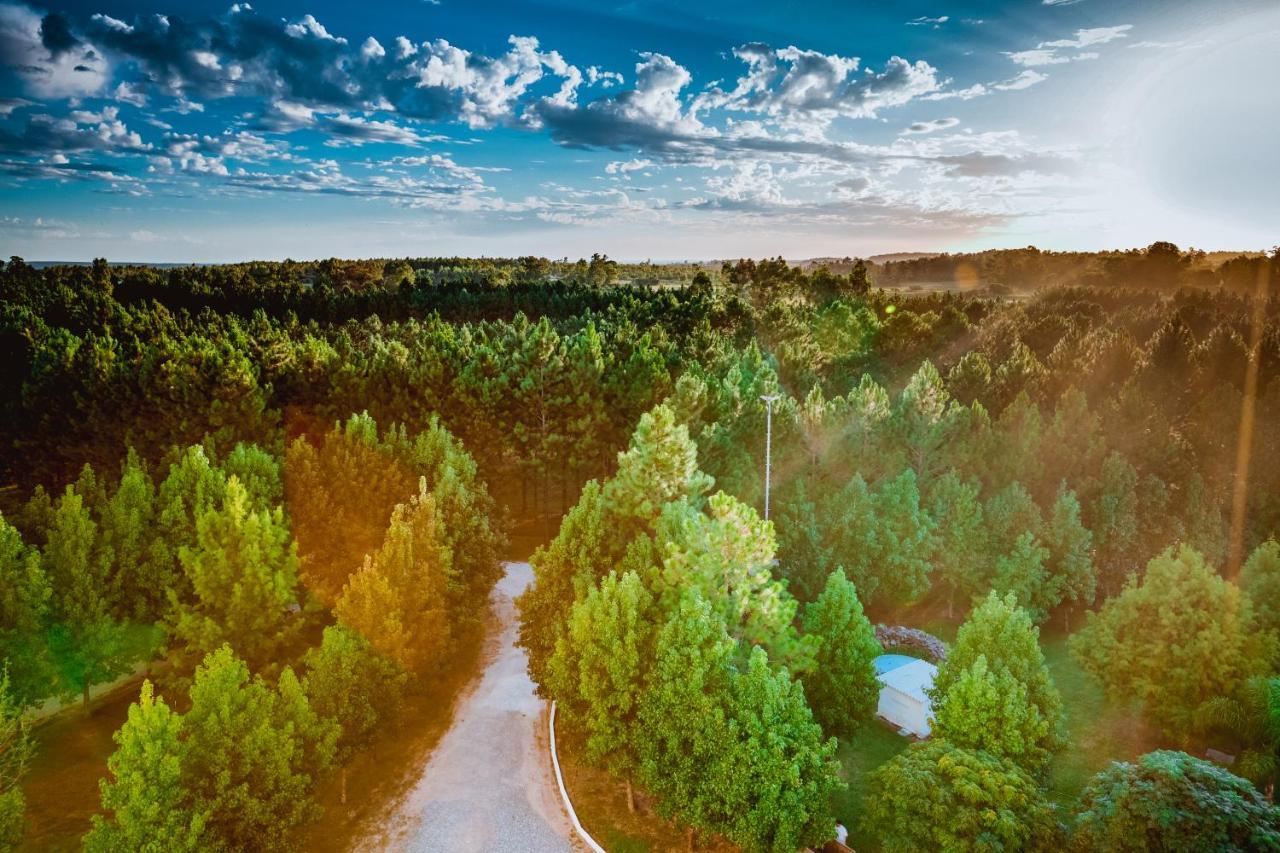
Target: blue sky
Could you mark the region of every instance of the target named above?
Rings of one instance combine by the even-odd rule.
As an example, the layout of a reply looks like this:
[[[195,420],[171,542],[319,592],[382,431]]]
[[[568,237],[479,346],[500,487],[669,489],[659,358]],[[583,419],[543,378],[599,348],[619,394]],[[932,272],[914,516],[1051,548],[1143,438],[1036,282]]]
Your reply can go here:
[[[1271,0],[1043,0],[894,2],[463,2],[459,0],[295,0],[245,3],[118,0],[31,4],[0,0],[0,252],[34,259],[221,260],[462,254],[580,256],[599,250],[623,259],[841,255],[1035,245],[1045,248],[1115,248],[1165,239],[1206,248],[1265,248],[1280,240],[1280,158],[1274,154],[1280,131],[1280,5]]]

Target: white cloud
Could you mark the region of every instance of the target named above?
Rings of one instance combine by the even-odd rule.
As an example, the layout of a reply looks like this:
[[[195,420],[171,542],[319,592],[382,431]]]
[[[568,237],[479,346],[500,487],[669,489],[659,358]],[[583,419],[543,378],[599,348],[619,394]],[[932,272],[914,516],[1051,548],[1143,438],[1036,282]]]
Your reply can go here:
[[[993,89],[1009,91],[1023,90],[1042,82],[1049,76],[1031,69],[1026,69],[1014,77],[1004,81],[992,84]]]
[[[1006,54],[1014,63],[1027,67],[1033,67],[1071,62],[1098,58],[1099,54],[1095,52],[1064,53],[1063,51],[1080,50],[1084,48],[1105,44],[1120,39],[1126,38],[1133,25],[1120,25],[1118,26],[1078,29],[1072,38],[1041,42],[1034,49],[1012,52]]]
[[[614,161],[607,164],[605,168],[606,173],[612,175],[625,175],[631,172],[638,171],[651,167],[654,161],[647,159],[633,159],[626,161]]]

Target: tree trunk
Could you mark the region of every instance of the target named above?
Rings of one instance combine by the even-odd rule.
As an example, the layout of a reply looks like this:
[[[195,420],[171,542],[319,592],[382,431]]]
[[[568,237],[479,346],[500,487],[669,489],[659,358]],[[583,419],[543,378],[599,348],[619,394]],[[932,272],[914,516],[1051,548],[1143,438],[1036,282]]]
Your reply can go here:
[[[347,770],[346,766],[343,766],[340,772],[340,801],[344,806],[347,802]]]
[[[686,840],[687,850],[690,853],[694,850],[694,831],[692,827],[686,829]]]
[[[90,702],[90,692],[91,682],[89,677],[87,674],[83,677],[82,684],[82,691],[83,707],[86,713],[87,714],[91,713]]]
[[[954,617],[954,598],[955,596],[954,589],[949,589],[947,599],[947,614],[948,620],[952,620]]]
[[[625,780],[625,786],[628,812],[634,814],[635,812],[635,806],[632,782],[629,778]]]

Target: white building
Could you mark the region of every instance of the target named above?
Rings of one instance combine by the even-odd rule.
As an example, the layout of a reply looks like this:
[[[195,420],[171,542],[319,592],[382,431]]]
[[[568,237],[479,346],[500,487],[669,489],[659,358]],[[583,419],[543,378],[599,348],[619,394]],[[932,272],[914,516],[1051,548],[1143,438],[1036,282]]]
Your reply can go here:
[[[931,687],[937,670],[935,665],[927,661],[907,658],[899,655],[884,655],[876,661],[879,681],[882,685],[876,714],[898,728],[900,732],[926,739],[930,734],[931,702],[925,691]]]

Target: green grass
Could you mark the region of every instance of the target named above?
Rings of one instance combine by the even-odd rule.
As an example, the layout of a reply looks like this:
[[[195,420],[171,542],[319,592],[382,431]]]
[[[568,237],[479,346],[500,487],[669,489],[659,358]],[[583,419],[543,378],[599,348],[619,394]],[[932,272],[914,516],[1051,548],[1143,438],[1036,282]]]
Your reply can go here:
[[[604,833],[603,846],[611,853],[650,853],[652,847],[646,840],[630,836],[618,830],[608,829]]]
[[[868,845],[870,840],[861,836],[858,818],[861,813],[863,799],[867,789],[867,777],[869,773],[891,759],[908,746],[911,740],[897,734],[886,725],[878,720],[873,720],[866,725],[849,741],[841,741],[838,752],[838,757],[843,769],[843,778],[848,784],[848,788],[837,793],[833,799],[833,806],[837,820],[845,825],[850,831],[850,845],[857,849]]]
[[[1067,635],[1057,632],[1043,635],[1041,645],[1054,682],[1062,696],[1066,718],[1067,745],[1053,763],[1048,781],[1049,795],[1057,803],[1068,806],[1072,804],[1092,776],[1114,760],[1129,760],[1161,746],[1159,735],[1143,718],[1137,704],[1109,700],[1101,688],[1076,663],[1067,650]]]

